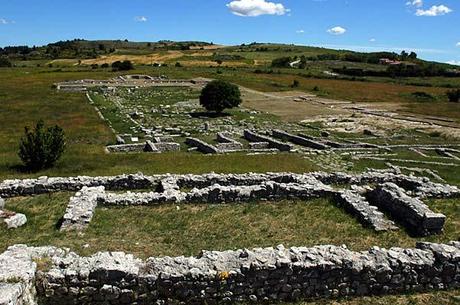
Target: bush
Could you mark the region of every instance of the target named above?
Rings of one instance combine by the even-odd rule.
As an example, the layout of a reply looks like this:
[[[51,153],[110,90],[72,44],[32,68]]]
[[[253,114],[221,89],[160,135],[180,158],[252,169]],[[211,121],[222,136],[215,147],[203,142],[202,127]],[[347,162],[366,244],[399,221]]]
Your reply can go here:
[[[27,127],[25,127],[25,135],[21,140],[18,154],[27,169],[32,170],[37,170],[52,167],[61,156],[65,150],[66,145],[64,131],[57,125],[51,127],[45,128],[44,122],[41,119],[36,125],[34,130],[32,131]]]
[[[450,102],[460,102],[460,89],[455,89],[457,90],[450,90],[446,93],[448,98]]]
[[[121,61],[117,61],[113,63],[112,62],[112,67],[113,71],[126,71],[134,69],[134,67],[131,61],[127,60],[126,60],[122,62]]]
[[[109,64],[107,63],[103,63],[101,66],[101,68],[109,68]]]
[[[295,79],[291,85],[292,88],[296,88],[300,86],[300,82],[299,81]]]
[[[434,96],[428,93],[421,91],[416,91],[418,92],[413,92],[412,95],[415,98],[423,100],[433,100],[435,99]]]
[[[175,65],[175,67],[183,67],[181,63],[180,62],[176,62]]]
[[[290,67],[290,63],[293,61],[291,57],[280,57],[282,58],[277,58],[273,60],[271,66],[274,67],[282,68],[286,67]]]
[[[12,67],[12,63],[10,62],[8,58],[4,57],[0,57],[0,67]]]
[[[235,85],[221,80],[217,80],[209,83],[203,89],[200,96],[200,103],[206,110],[221,113],[224,109],[228,109],[238,107],[242,102],[241,98],[241,94],[239,88]]]

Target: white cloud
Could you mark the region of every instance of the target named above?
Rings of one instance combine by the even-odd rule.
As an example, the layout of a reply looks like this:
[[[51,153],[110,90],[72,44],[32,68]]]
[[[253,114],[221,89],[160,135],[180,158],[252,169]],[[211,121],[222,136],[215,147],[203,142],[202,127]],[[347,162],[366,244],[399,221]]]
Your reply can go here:
[[[448,64],[460,66],[460,61],[451,60],[451,61],[446,62],[448,63]]]
[[[458,47],[460,47],[460,42],[459,42],[455,45]]]
[[[372,38],[368,41],[372,42],[376,42],[376,39],[374,38]]]
[[[264,0],[236,0],[227,4],[227,6],[233,14],[240,16],[249,17],[254,17],[262,15],[284,15],[290,12],[290,9],[285,8],[283,4],[279,3],[268,2]]]
[[[343,35],[347,30],[344,28],[340,26],[337,26],[327,30],[328,33],[335,35]]]
[[[305,32],[302,28],[301,30],[297,30],[296,33],[301,34],[305,33]]]
[[[453,10],[448,7],[444,5],[438,5],[440,6],[435,5],[430,8],[426,10],[421,9],[417,9],[416,13],[416,16],[429,16],[431,17],[444,15],[452,12]]]
[[[423,5],[423,0],[414,0],[406,2],[406,5],[418,7],[422,7]]]
[[[2,18],[0,18],[0,25],[14,24],[16,22]]]
[[[144,16],[137,16],[133,19],[137,22],[147,22],[148,20],[148,18]]]

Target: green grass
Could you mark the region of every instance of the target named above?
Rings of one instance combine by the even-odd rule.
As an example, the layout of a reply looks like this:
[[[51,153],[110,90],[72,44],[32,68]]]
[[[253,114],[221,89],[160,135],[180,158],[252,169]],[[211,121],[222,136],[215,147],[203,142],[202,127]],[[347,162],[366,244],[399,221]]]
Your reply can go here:
[[[446,214],[447,218],[444,234],[423,238],[412,238],[403,229],[393,232],[377,233],[370,229],[364,228],[357,220],[335,205],[330,199],[320,199],[303,202],[299,201],[286,201],[275,203],[254,203],[235,205],[181,205],[177,207],[171,204],[153,207],[98,208],[88,229],[82,233],[67,232],[63,233],[58,231],[57,226],[59,219],[63,216],[70,194],[40,195],[33,198],[15,198],[7,201],[7,208],[27,215],[29,221],[27,225],[15,230],[8,230],[4,227],[0,228],[0,248],[4,249],[10,244],[23,243],[31,245],[53,245],[61,247],[67,247],[86,255],[101,251],[124,251],[136,254],[141,257],[160,256],[197,255],[202,249],[221,250],[243,248],[266,247],[282,244],[286,246],[312,246],[324,244],[345,245],[354,250],[365,250],[374,245],[388,248],[397,245],[403,247],[413,247],[418,240],[437,242],[446,242],[457,239],[460,233],[460,209],[454,200],[439,200],[427,202],[434,211]]]

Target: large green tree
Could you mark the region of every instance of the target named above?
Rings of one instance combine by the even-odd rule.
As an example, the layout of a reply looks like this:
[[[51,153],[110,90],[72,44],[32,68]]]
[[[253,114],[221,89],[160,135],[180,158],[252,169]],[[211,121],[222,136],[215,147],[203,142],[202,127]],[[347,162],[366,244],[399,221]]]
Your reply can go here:
[[[237,86],[228,82],[219,80],[215,80],[207,84],[203,89],[200,96],[200,104],[209,111],[214,112],[221,113],[225,109],[230,109],[236,107],[240,105],[242,101],[241,96],[241,92]]]

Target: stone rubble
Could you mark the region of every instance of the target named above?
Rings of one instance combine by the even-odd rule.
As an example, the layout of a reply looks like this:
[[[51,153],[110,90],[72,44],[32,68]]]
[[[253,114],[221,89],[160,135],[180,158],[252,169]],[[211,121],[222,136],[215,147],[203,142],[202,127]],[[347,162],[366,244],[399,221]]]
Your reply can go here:
[[[6,300],[5,304],[34,304],[38,300],[45,305],[79,304],[85,305],[102,304],[157,304],[185,302],[189,304],[210,304],[248,302],[256,303],[297,301],[314,299],[380,295],[455,289],[460,288],[460,242],[452,242],[448,244],[420,243],[413,249],[396,248],[386,249],[374,247],[367,251],[355,252],[346,248],[328,245],[312,247],[295,247],[287,249],[282,246],[271,248],[242,249],[233,251],[203,251],[198,257],[153,257],[143,261],[123,252],[97,253],[90,257],[80,257],[75,253],[50,247],[33,248],[20,245],[12,246],[0,256],[0,295]],[[50,267],[37,269],[36,259],[47,259]],[[14,279],[22,288],[6,295],[13,287],[8,284]]]
[[[0,197],[0,223],[5,223],[8,229],[15,229],[20,227],[26,224],[27,223],[27,219],[26,215],[6,210],[5,209],[5,201],[4,199]]]
[[[0,211],[0,218],[6,225],[8,229],[15,229],[20,227],[26,224],[27,223],[27,219],[26,215],[19,213]]]

